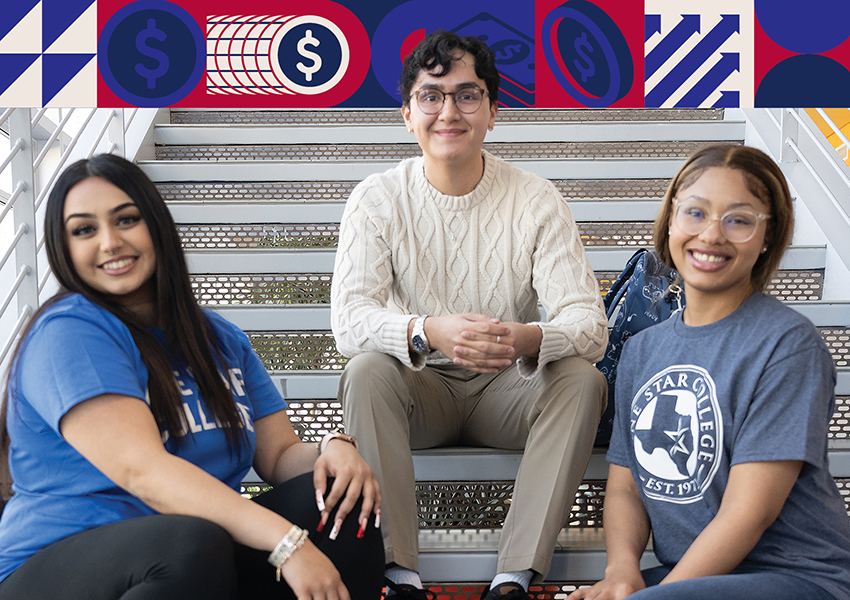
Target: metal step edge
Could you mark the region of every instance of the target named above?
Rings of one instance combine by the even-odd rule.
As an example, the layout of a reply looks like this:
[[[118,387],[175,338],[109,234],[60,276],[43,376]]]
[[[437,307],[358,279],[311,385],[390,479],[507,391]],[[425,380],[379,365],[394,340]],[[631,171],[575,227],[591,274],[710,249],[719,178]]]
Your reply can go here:
[[[360,181],[372,174],[385,172],[398,164],[398,160],[381,161],[143,161],[139,161],[139,166],[155,183],[174,182],[275,181]],[[568,159],[508,161],[524,169],[547,179],[646,179],[672,178],[684,161],[684,157],[675,159]]]
[[[220,145],[287,144],[382,144],[415,143],[415,139],[403,124],[393,125],[359,125],[298,126],[286,125],[207,125],[171,124],[157,126],[154,131],[154,140],[156,145]],[[744,139],[746,123],[733,121],[677,122],[648,122],[538,123],[534,124],[501,122],[497,119],[496,128],[486,136],[485,143],[561,142],[704,141],[708,142]]]
[[[488,582],[496,571],[497,555],[501,530],[420,530],[419,535],[419,560],[420,574],[423,582]],[[558,538],[547,581],[588,581],[602,579],[606,563],[604,531],[600,528],[574,528],[562,530]],[[647,549],[641,558],[641,568],[650,568],[659,564],[651,550]]]
[[[330,306],[326,304],[320,305],[296,304],[294,305],[215,305],[210,308],[245,331],[330,331]],[[824,327],[850,328],[850,301],[819,301],[790,301],[785,304],[807,317],[815,326]]]
[[[185,252],[190,272],[198,274],[244,274],[249,265],[252,273],[274,274],[297,273],[329,273],[333,272],[336,248],[308,250],[254,249],[232,250],[215,250],[193,249]],[[827,251],[825,246],[819,245],[805,246],[792,246],[784,255],[779,267],[784,270],[825,269]],[[620,271],[639,246],[607,247],[592,246],[584,249],[594,271]]]
[[[272,223],[310,224],[325,223],[337,223],[341,221],[346,202],[315,203],[311,202],[248,203],[212,202],[169,202],[168,205],[173,218],[179,224],[239,224]],[[661,200],[646,200],[632,201],[619,199],[615,201],[590,201],[568,200],[568,204],[576,222],[630,222],[634,221],[653,222],[661,206]]]
[[[304,400],[336,399],[339,382],[342,370],[333,372],[321,371],[273,371],[269,374],[278,387],[283,396],[294,403]],[[841,396],[850,395],[850,368],[839,368],[835,393]]]
[[[425,482],[459,481],[474,482],[511,481],[515,480],[523,455],[523,451],[488,448],[457,447],[438,448],[412,451],[415,476],[416,481]],[[828,443],[829,471],[834,478],[850,478],[850,440],[841,440],[829,439]],[[582,479],[602,481],[608,478],[608,464],[605,458],[607,448],[594,448]],[[261,479],[252,468],[242,483],[261,483]]]

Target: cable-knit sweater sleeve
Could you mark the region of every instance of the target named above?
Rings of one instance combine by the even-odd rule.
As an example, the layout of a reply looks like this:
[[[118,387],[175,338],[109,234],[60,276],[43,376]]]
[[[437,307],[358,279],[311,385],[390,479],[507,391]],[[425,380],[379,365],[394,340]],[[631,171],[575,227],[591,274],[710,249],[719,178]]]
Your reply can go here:
[[[386,238],[391,235],[392,199],[399,194],[399,181],[394,178],[372,176],[360,183],[353,191],[347,202],[341,222],[331,292],[331,313],[332,329],[339,352],[348,357],[371,351],[383,352],[397,358],[408,367],[418,370],[425,366],[425,358],[418,355],[411,356],[408,346],[408,324],[413,315],[405,315],[388,309],[388,303],[394,279],[393,259],[390,241]]]
[[[538,234],[532,260],[532,276],[533,284],[547,316],[547,321],[536,322],[543,332],[538,358],[524,357],[518,363],[519,371],[527,377],[538,371],[546,363],[568,356],[580,356],[591,362],[597,362],[604,354],[608,338],[607,321],[597,281],[586,255],[576,223],[565,200],[551,181],[545,181],[541,190],[530,198],[529,207],[537,222]]]

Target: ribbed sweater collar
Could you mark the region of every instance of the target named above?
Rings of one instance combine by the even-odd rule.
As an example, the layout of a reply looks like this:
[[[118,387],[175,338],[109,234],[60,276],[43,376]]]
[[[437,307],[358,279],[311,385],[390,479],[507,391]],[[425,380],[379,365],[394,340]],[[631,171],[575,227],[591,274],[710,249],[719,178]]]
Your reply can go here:
[[[484,173],[474,189],[468,194],[461,196],[454,196],[443,194],[430,184],[424,174],[423,161],[421,157],[416,160],[414,166],[414,175],[416,183],[426,201],[431,202],[440,209],[450,211],[465,211],[474,207],[490,196],[496,173],[496,157],[485,151],[481,151],[484,158]]]

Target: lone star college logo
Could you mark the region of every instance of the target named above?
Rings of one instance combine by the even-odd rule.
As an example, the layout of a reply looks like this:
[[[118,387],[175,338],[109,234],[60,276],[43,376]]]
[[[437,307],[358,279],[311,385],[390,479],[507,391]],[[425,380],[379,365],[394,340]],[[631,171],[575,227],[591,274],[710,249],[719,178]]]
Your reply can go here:
[[[701,499],[705,490],[711,483],[718,469],[723,450],[723,424],[713,380],[707,371],[694,365],[675,365],[658,373],[640,389],[632,401],[630,427],[643,491],[648,498],[680,504],[692,503]]]

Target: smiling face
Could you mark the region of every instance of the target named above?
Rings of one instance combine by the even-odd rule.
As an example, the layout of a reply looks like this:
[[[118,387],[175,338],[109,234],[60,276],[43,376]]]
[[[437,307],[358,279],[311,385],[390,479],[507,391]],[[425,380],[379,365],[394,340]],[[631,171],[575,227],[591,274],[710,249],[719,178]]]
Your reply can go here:
[[[685,291],[689,307],[692,300],[710,299],[714,302],[736,307],[753,292],[752,275],[753,268],[765,246],[767,221],[759,222],[753,237],[746,242],[732,243],[724,237],[719,220],[712,220],[703,232],[697,235],[688,235],[677,226],[675,216],[671,215],[669,222],[669,250],[674,263],[685,283]],[[707,169],[694,183],[678,191],[676,198],[679,202],[697,202],[713,217],[717,217],[733,209],[746,209],[756,213],[770,213],[770,206],[751,193],[742,171],[724,167],[712,167]]]
[[[420,109],[414,96],[402,108],[402,114],[409,130],[413,133],[424,154],[426,169],[434,162],[456,169],[471,169],[480,168],[483,142],[488,129],[493,127],[497,111],[496,104],[490,105],[490,96],[486,95],[477,111],[471,114],[460,113],[452,98],[447,98],[440,111],[433,115],[424,114]],[[461,89],[475,87],[487,90],[487,84],[475,74],[474,58],[466,51],[451,62],[451,70],[445,75],[438,77],[432,72],[422,71],[412,88],[412,93],[422,89],[435,89],[451,95]]]
[[[63,214],[65,243],[74,269],[82,281],[97,291],[111,296],[126,308],[138,314],[151,308],[154,300],[153,277],[156,270],[156,253],[147,225],[134,201],[114,184],[97,177],[90,177],[73,186],[66,195]]]

